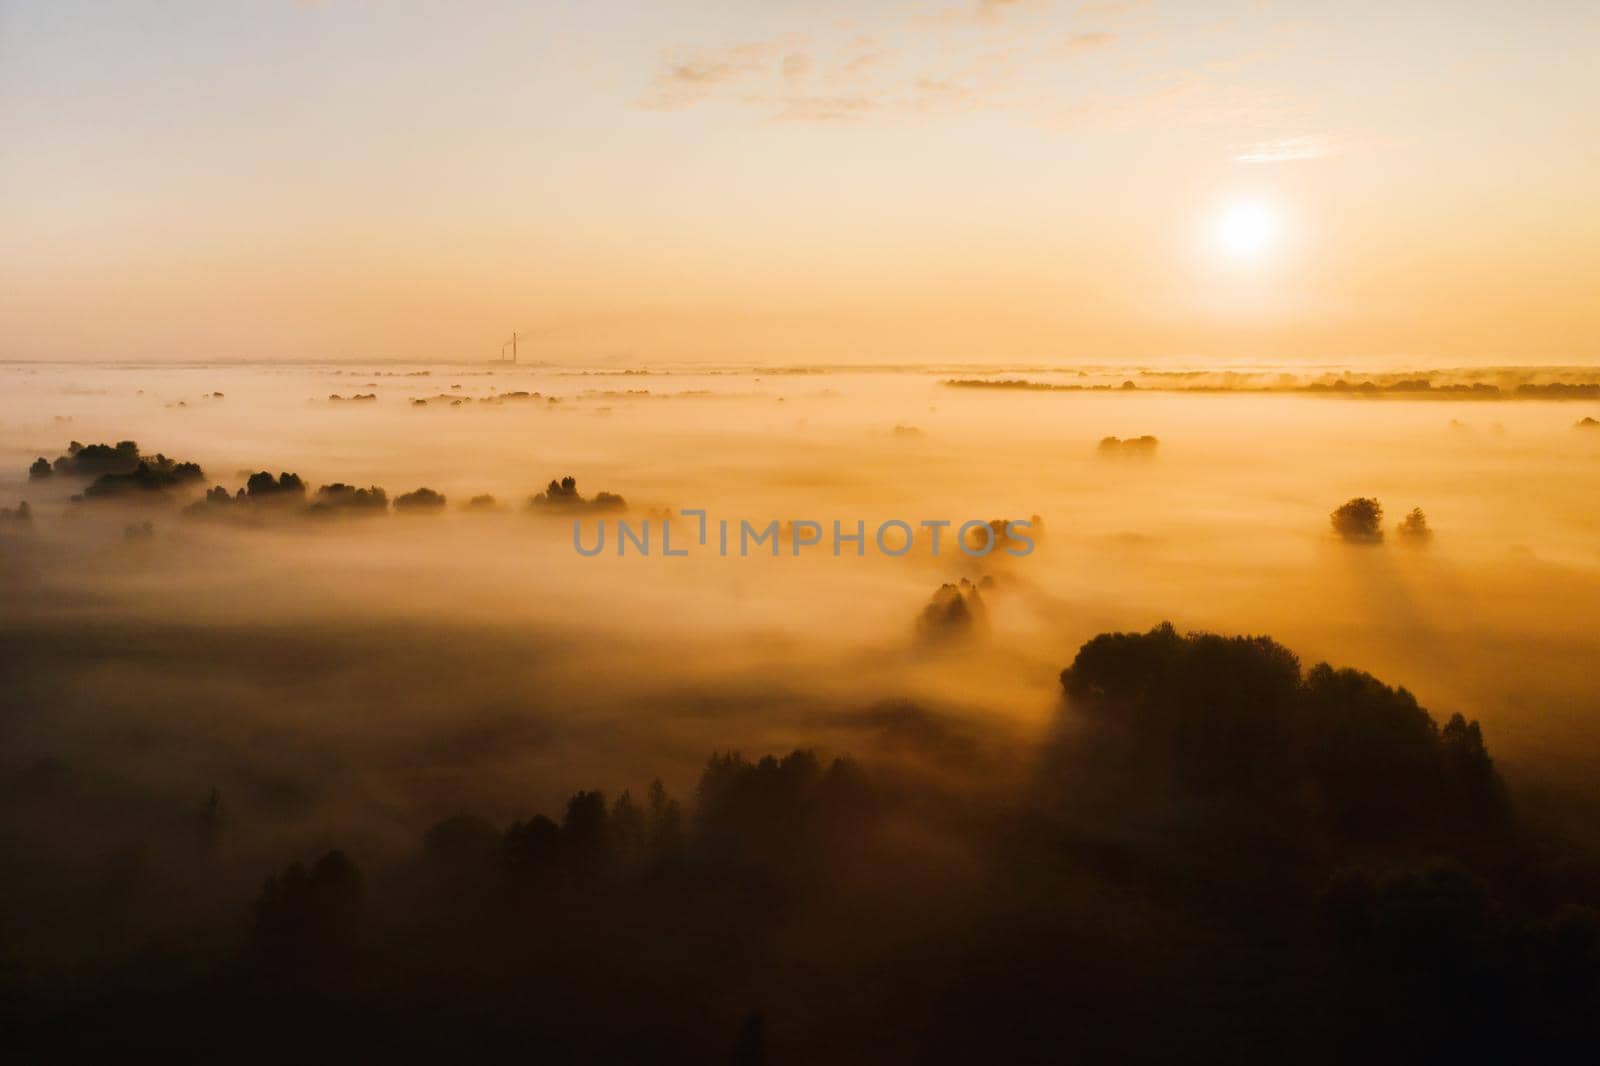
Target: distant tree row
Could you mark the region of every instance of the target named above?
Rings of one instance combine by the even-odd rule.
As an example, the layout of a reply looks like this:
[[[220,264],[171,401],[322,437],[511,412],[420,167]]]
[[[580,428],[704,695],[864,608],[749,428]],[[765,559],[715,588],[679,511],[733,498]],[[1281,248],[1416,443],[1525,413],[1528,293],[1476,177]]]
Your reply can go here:
[[[609,492],[600,492],[590,499],[578,493],[576,479],[569,475],[559,480],[552,480],[544,492],[531,496],[529,502],[530,507],[563,510],[621,511],[626,509],[626,502],[623,497]]]
[[[29,480],[40,481],[57,476],[93,479],[81,494],[83,499],[121,498],[134,494],[156,494],[204,481],[204,474],[198,463],[174,461],[163,455],[144,456],[135,441],[86,445],[73,440],[67,452],[53,462],[41,456],[29,468]],[[385,490],[377,486],[360,487],[340,482],[321,485],[308,502],[307,486],[297,473],[260,471],[249,475],[245,485],[232,494],[220,485],[208,489],[202,498],[186,510],[201,516],[228,513],[265,513],[264,508],[286,508],[316,515],[368,515],[388,512],[391,503]],[[588,499],[578,492],[575,478],[569,476],[550,482],[546,490],[528,499],[533,509],[625,511],[627,502],[619,495],[603,491]],[[397,513],[424,514],[444,511],[448,501],[444,495],[426,486],[394,498],[393,507]],[[473,496],[466,509],[477,511],[499,510],[493,495]],[[528,394],[508,394],[509,399]]]

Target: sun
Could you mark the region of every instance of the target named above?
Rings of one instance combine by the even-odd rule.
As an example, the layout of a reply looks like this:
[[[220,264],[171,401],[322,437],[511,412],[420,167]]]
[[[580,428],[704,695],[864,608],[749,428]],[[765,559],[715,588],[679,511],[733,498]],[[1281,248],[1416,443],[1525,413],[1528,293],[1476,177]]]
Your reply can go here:
[[[1230,257],[1242,259],[1252,259],[1260,257],[1274,245],[1279,235],[1279,223],[1275,213],[1265,204],[1253,201],[1240,201],[1227,206],[1216,219],[1214,238],[1218,249]]]

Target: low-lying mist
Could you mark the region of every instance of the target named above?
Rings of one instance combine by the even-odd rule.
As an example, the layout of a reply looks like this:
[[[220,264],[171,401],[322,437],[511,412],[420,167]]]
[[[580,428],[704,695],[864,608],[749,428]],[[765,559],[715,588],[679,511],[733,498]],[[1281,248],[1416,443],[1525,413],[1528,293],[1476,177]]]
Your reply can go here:
[[[0,817],[4,964],[30,974],[118,966],[154,941],[220,946],[246,925],[265,878],[335,850],[355,864],[387,921],[407,922],[420,840],[464,812],[500,833],[543,812],[560,824],[575,793],[596,788],[646,804],[652,781],[681,804],[695,875],[663,890],[677,899],[727,860],[704,857],[769,832],[702,819],[712,752],[814,753],[818,764],[749,778],[759,796],[832,796],[859,772],[876,796],[869,847],[821,814],[830,889],[796,889],[808,904],[753,922],[744,977],[724,973],[682,1047],[767,1041],[806,1062],[941,1058],[917,1040],[826,1054],[784,997],[814,1013],[819,1031],[864,1033],[875,1010],[930,1033],[946,997],[967,994],[1003,1026],[1002,981],[976,945],[1027,941],[1015,916],[1044,905],[1017,864],[1088,921],[1049,923],[1053,944],[1077,944],[1118,989],[1117,945],[1193,917],[1159,902],[1164,879],[1196,878],[1221,895],[1226,873],[1190,868],[1191,824],[1237,826],[1208,805],[1134,809],[1120,779],[1064,743],[1090,727],[1064,709],[1062,672],[1097,634],[1155,628],[1269,635],[1311,664],[1355,667],[1412,693],[1441,729],[1454,713],[1478,724],[1522,824],[1579,849],[1598,845],[1600,708],[1591,665],[1600,652],[1600,433],[1574,426],[1594,403],[1369,400],[1294,393],[1230,394],[948,388],[939,373],[576,373],[548,368],[72,367],[0,367],[0,601]],[[96,497],[88,474],[28,472],[73,443],[119,442],[201,466],[203,480]],[[687,509],[784,529],[779,555],[698,545]],[[1034,519],[1031,553],[968,555],[953,540],[962,522]],[[294,473],[306,488],[293,506],[201,504],[214,485],[231,501],[254,472]],[[312,506],[332,484],[444,497],[366,514]],[[1380,538],[1356,544],[1335,536],[1328,515],[1353,496],[1381,501]],[[921,533],[903,557],[877,549],[872,532],[888,521],[950,521],[937,557]],[[1171,994],[1211,941],[1190,927],[1153,981]],[[578,495],[620,494],[625,511],[529,502],[568,475]],[[856,983],[860,1003],[798,994],[807,972]],[[625,940],[621,925],[561,896],[577,928]],[[616,521],[653,525],[652,553],[617,552]],[[869,915],[901,914],[851,949],[850,899]],[[1503,849],[1449,838],[1446,853],[1508,864]],[[867,529],[865,550],[833,552],[833,522]],[[948,936],[919,985],[912,944]],[[1396,526],[1415,507],[1425,512],[1431,538],[1403,537]],[[591,558],[574,551],[574,522],[588,544],[604,522],[607,549]],[[714,904],[697,895],[684,929],[710,928]],[[793,522],[822,526],[821,544],[793,549]],[[949,1048],[980,1047],[993,1033],[949,1030]],[[660,523],[669,515],[684,557],[661,554]],[[1125,1001],[1111,997],[1117,1025],[1138,1025]],[[658,961],[702,956],[674,941]],[[781,981],[751,959],[795,966]],[[1142,903],[1108,903],[1130,882]],[[586,1059],[581,1041],[550,1052]]]

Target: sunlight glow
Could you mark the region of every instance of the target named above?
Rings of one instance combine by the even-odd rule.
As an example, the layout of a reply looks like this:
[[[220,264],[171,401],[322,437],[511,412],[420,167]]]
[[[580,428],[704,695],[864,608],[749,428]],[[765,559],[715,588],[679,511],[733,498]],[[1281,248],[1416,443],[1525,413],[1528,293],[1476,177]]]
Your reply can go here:
[[[1278,219],[1271,209],[1259,202],[1241,201],[1228,206],[1217,219],[1214,236],[1218,248],[1230,257],[1254,259],[1260,257],[1275,244],[1279,231]]]

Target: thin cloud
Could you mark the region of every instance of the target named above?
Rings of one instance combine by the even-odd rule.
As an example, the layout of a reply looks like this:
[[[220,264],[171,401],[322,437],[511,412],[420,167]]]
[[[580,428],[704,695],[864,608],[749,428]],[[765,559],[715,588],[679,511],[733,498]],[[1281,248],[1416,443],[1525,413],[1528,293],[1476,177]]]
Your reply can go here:
[[[702,53],[682,58],[667,60],[655,78],[651,93],[643,102],[644,106],[659,109],[668,109],[685,106],[707,99],[729,86],[769,71],[782,49],[778,41],[756,41],[737,45],[716,53]]]
[[[1066,41],[1066,48],[1073,50],[1088,50],[1106,47],[1114,43],[1117,39],[1114,33],[1097,31],[1070,34]]]
[[[1247,164],[1272,164],[1319,159],[1341,154],[1344,147],[1327,134],[1314,134],[1256,143],[1233,157],[1235,162]]]
[[[778,109],[774,117],[779,121],[792,122],[838,122],[861,118],[877,108],[877,102],[867,97],[822,97],[807,96],[787,98],[778,102]]]
[[[881,18],[867,34],[853,26],[811,26],[750,43],[665,54],[640,107],[669,110],[721,102],[785,122],[917,119],[979,111],[1008,112],[1050,128],[1145,124],[1230,124],[1267,132],[1312,124],[1302,108],[1289,107],[1282,95],[1245,82],[1242,72],[1285,46],[1271,35],[1257,47],[1221,51],[1228,42],[1206,38],[1190,66],[1171,70],[1168,50],[1158,47],[1173,28],[1146,28],[1130,34],[1085,21],[1081,9],[1067,22],[1063,4],[1052,8],[1041,0],[966,0],[915,14]],[[1331,154],[1326,144],[1246,145],[1241,162],[1272,162]],[[1072,67],[1072,60],[1115,48],[1122,63],[1089,86]],[[1104,9],[1103,16],[1121,15],[1140,5],[1133,3]]]
[[[1218,82],[1206,74],[1193,72],[1174,78],[1158,89],[1130,95],[1101,95],[1079,100],[1052,113],[1046,123],[1056,129],[1166,127],[1221,125],[1282,125],[1298,110],[1292,100],[1280,94]]]
[[[1148,0],[1109,0],[1109,2],[1092,2],[1083,4],[1078,10],[1079,15],[1094,17],[1115,17],[1128,14],[1142,10],[1148,6]]]
[[[971,3],[955,6],[947,6],[913,15],[912,20],[915,24],[923,26],[956,26],[976,24],[995,24],[1007,17],[1008,13],[1038,6],[1034,0],[978,0],[975,4]]]
[[[873,68],[882,64],[890,58],[891,52],[886,49],[876,49],[855,56],[845,62],[841,69],[843,74],[850,76],[862,74]]]
[[[741,69],[729,63],[711,61],[697,60],[671,66],[663,75],[663,80],[693,86],[717,84],[733,80],[742,73]]]

